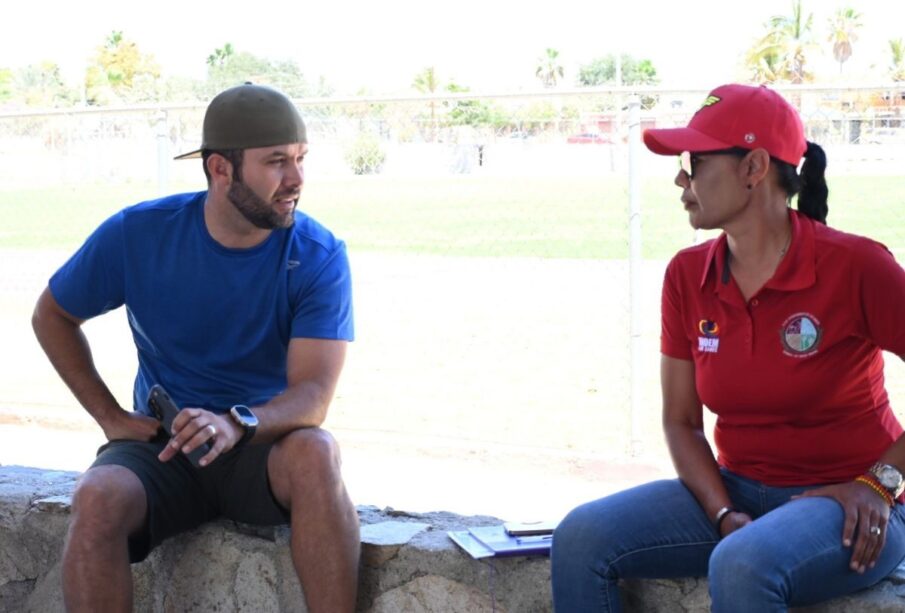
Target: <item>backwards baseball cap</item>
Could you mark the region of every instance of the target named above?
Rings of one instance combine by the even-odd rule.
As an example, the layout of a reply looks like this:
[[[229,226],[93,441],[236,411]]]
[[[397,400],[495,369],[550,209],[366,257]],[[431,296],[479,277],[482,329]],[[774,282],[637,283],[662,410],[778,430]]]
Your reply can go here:
[[[210,103],[204,116],[201,148],[178,156],[177,160],[200,157],[202,150],[246,149],[307,142],[305,125],[297,109],[288,97],[275,89],[250,83],[246,83],[221,92]]]
[[[807,148],[803,125],[797,111],[782,97],[774,91],[763,86],[753,86],[731,84],[718,87],[711,92],[685,128],[663,129],[647,129],[643,135],[644,144],[654,153],[664,155],[677,155],[683,152],[705,152],[737,147],[748,149],[763,148],[773,157],[797,167]]]

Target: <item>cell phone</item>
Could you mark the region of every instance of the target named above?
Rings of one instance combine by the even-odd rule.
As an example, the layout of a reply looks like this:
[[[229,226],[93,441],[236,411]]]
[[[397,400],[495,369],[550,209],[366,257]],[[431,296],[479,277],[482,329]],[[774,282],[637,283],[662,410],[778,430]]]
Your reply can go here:
[[[156,384],[149,390],[148,401],[148,405],[153,412],[156,418],[160,420],[164,429],[168,435],[172,437],[172,425],[173,421],[180,410],[173,401],[169,395],[161,385]],[[207,441],[189,453],[185,454],[194,466],[200,467],[200,459],[209,452],[212,446],[210,442]]]
[[[528,522],[505,522],[504,527],[507,533],[511,536],[523,537],[544,536],[551,535],[559,522],[557,521],[532,521]]]

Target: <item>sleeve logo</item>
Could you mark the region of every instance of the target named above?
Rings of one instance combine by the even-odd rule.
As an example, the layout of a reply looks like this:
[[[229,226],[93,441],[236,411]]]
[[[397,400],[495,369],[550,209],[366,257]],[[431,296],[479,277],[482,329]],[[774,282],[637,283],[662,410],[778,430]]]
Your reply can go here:
[[[717,353],[719,346],[719,327],[717,323],[711,320],[705,319],[700,319],[698,326],[698,332],[702,335],[698,337],[698,351],[705,353]]]

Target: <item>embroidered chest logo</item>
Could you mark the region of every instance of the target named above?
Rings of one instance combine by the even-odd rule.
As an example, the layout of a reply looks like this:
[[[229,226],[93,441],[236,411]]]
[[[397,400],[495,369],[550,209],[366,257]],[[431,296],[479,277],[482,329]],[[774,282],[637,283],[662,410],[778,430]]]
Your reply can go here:
[[[780,331],[780,337],[784,355],[800,358],[811,356],[817,352],[823,331],[819,321],[815,316],[809,313],[796,313],[785,320]]]
[[[719,346],[719,327],[717,323],[711,320],[705,319],[699,320],[698,329],[701,336],[698,337],[698,351],[705,353],[717,353]]]

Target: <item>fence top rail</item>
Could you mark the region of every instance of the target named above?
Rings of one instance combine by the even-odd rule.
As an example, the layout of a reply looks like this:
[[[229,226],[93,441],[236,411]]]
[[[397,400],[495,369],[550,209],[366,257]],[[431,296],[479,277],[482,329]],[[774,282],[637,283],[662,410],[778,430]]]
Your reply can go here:
[[[528,91],[490,92],[450,92],[433,94],[299,98],[293,100],[298,107],[310,107],[336,105],[479,100],[490,99],[530,99],[603,95],[655,95],[706,93],[709,89],[698,87],[681,88],[648,85],[644,86],[602,86],[577,88],[543,89]],[[0,119],[76,115],[138,113],[202,110],[207,107],[207,102],[182,102],[178,103],[149,103],[127,106],[103,106],[31,109],[24,111],[12,111],[0,112]],[[811,93],[828,93],[877,91],[905,93],[905,82],[880,83],[844,86],[819,84],[772,84],[770,87],[782,93],[806,92]]]

